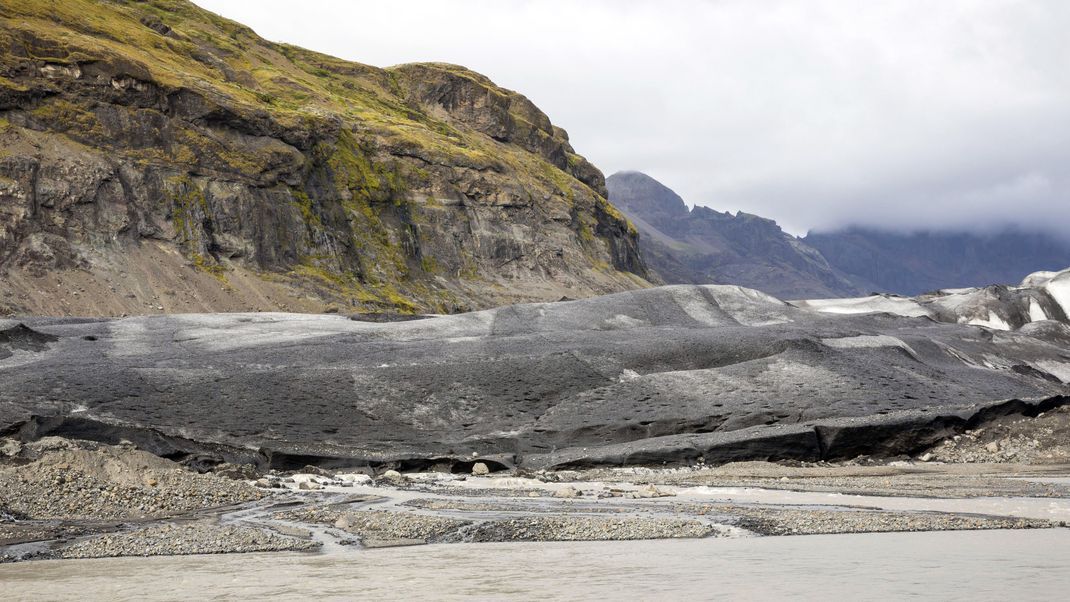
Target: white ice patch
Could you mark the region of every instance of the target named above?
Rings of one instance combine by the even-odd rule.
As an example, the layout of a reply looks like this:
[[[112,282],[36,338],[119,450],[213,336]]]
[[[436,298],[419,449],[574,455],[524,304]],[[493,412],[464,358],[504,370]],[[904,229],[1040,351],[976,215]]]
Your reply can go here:
[[[367,485],[372,483],[373,479],[365,474],[357,473],[355,474],[340,474],[336,475],[336,479],[345,482],[353,483],[356,485]]]
[[[1031,322],[1043,321],[1048,319],[1047,315],[1039,304],[1034,298],[1030,298],[1029,303],[1029,317]]]
[[[639,378],[640,374],[630,369],[624,369],[621,373],[618,378],[619,382],[625,382]]]
[[[112,321],[108,324],[108,338],[113,343],[106,348],[105,355],[110,358],[121,358],[145,356],[155,351],[155,346],[149,343],[151,336],[145,318],[134,317],[136,318],[124,318]]]
[[[476,442],[480,441],[505,439],[515,437],[519,435],[524,431],[520,430],[498,430],[496,431],[490,431],[472,435],[463,438],[462,441],[467,442]]]
[[[794,302],[798,306],[824,313],[841,314],[889,313],[906,317],[920,317],[929,315],[929,311],[912,299],[879,295],[873,295],[868,297],[836,299],[823,299]]]
[[[1021,286],[1026,287],[1038,287],[1043,285],[1056,276],[1059,272],[1043,271],[1038,271],[1029,275],[1022,281]]]
[[[954,357],[966,365],[974,367],[979,367],[979,365],[968,356],[957,349],[948,345],[936,342],[943,350],[951,356]]]
[[[1033,362],[1036,367],[1058,378],[1065,383],[1070,383],[1070,363],[1051,360],[1041,360]]]
[[[485,338],[485,336],[466,336],[464,337],[451,337],[444,339],[444,342],[451,344],[456,344],[468,342],[473,342],[481,340]]]
[[[837,383],[842,382],[842,378],[837,374],[823,367],[816,365],[811,365],[782,358],[778,358],[759,374],[748,378],[761,387],[766,387],[777,391],[791,390],[800,383],[830,383],[833,387]]]
[[[783,301],[765,293],[756,290],[734,285],[706,285],[702,287],[714,297],[721,309],[738,322],[746,326],[762,326],[785,323],[792,321],[786,311],[787,305]]]
[[[866,348],[895,347],[903,349],[913,355],[916,355],[913,349],[903,341],[898,338],[886,335],[859,335],[859,336],[835,338],[827,338],[821,339],[824,344],[830,347],[837,348]]]
[[[1060,272],[1060,273],[1048,281],[1044,286],[1045,289],[1051,296],[1061,307],[1066,315],[1070,317],[1070,270]]]
[[[225,351],[250,347],[279,345],[300,342],[346,332],[358,332],[366,327],[364,323],[353,321],[344,316],[329,314],[296,314],[266,312],[257,314],[189,314],[168,316],[174,323],[172,341],[190,346],[195,346],[212,351]],[[138,345],[148,345],[151,338],[145,335],[152,323],[144,319],[124,320],[112,328],[112,337],[120,328],[124,337],[133,334],[139,336]]]
[[[364,331],[376,337],[388,340],[405,341],[452,338],[460,340],[472,337],[482,337],[490,334],[499,309],[488,310],[401,322],[383,323],[364,323]]]
[[[648,322],[623,314],[619,314],[605,320],[601,323],[602,329],[613,330],[620,330],[634,328],[644,326],[649,326]]]
[[[994,313],[989,310],[987,319],[981,318],[974,318],[969,320],[967,324],[980,326],[998,330],[1011,330],[1011,326],[1004,320]]]
[[[971,291],[943,296],[935,298],[931,301],[932,304],[957,314],[961,314],[961,309],[963,305],[968,305],[972,302],[976,302],[978,298],[976,289]]]
[[[697,322],[711,326],[719,326],[729,323],[724,313],[716,308],[701,294],[697,288],[685,287],[674,287],[673,297],[681,309]]]

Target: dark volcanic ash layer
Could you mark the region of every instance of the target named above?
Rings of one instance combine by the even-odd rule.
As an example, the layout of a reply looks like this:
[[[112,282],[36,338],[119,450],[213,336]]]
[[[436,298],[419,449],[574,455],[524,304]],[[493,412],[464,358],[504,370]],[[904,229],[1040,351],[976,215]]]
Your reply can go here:
[[[387,324],[352,320],[336,315],[260,314],[206,314],[86,320],[46,319],[0,322],[0,330],[35,345],[0,343],[0,430],[27,439],[54,434],[111,442],[127,439],[162,456],[198,462],[239,461],[290,469],[306,465],[468,469],[475,453],[493,468],[796,458],[809,460],[910,452],[1003,413],[1035,413],[1065,402],[1070,353],[1065,343],[1066,324],[1049,320],[1018,332],[883,313],[840,315],[792,306],[755,291],[732,286],[671,286],[569,302],[510,306],[479,312]]]

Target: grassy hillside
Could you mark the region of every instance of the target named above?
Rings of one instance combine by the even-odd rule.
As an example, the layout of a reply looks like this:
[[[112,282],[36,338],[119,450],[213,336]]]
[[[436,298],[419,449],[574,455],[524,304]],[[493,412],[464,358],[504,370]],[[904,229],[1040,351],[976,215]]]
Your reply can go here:
[[[189,269],[234,292],[235,308],[257,305],[230,282],[253,273],[293,298],[371,309],[450,311],[511,301],[587,295],[646,285],[633,227],[607,202],[603,175],[573,150],[564,132],[526,98],[460,66],[430,63],[380,69],[261,39],[250,29],[180,0],[9,0],[0,6],[0,178],[0,268],[5,269],[9,311],[46,311],[28,292],[35,278],[56,281],[57,270],[82,270],[120,297],[152,283],[122,284],[118,275],[147,256],[146,245],[180,253]],[[126,307],[101,298],[101,307]],[[207,300],[193,309],[214,309]]]

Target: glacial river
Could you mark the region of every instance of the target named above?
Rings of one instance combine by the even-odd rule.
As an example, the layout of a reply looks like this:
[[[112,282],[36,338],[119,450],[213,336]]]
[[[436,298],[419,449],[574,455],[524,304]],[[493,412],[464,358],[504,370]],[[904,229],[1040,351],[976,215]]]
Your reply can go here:
[[[1070,529],[1047,530],[905,533],[627,542],[451,544],[317,554],[292,553],[24,562],[0,566],[0,592],[3,600],[154,600],[311,599],[319,601],[362,599],[521,599],[525,600],[708,599],[748,599],[879,600],[911,598],[933,600],[1059,600],[1070,593]]]

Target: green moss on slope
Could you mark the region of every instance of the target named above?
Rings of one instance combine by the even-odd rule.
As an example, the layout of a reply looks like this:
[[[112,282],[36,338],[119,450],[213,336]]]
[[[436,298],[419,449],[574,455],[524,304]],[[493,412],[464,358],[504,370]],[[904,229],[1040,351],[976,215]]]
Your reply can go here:
[[[479,265],[468,249],[454,249],[445,264],[422,254],[418,237],[429,230],[426,210],[440,189],[452,196],[470,190],[498,205],[496,184],[502,184],[503,205],[531,207],[537,220],[562,214],[558,202],[585,216],[572,232],[590,261],[576,270],[600,266],[605,218],[626,221],[589,186],[600,187],[587,165],[528,100],[461,66],[437,64],[416,67],[433,89],[464,81],[464,99],[475,98],[471,111],[479,111],[483,97],[514,131],[502,137],[414,92],[414,76],[404,66],[384,70],[261,39],[252,30],[181,0],[5,0],[0,6],[0,94],[20,99],[18,126],[65,134],[72,139],[150,172],[168,174],[165,197],[176,239],[198,269],[215,270],[204,240],[213,226],[203,186],[242,184],[258,191],[250,196],[282,200],[275,232],[299,219],[306,227],[303,244],[288,240],[284,262],[269,264],[353,297],[358,302],[412,308],[416,302],[445,307],[453,302],[438,283],[444,278],[479,280]],[[225,224],[233,226],[230,207],[211,207]]]

